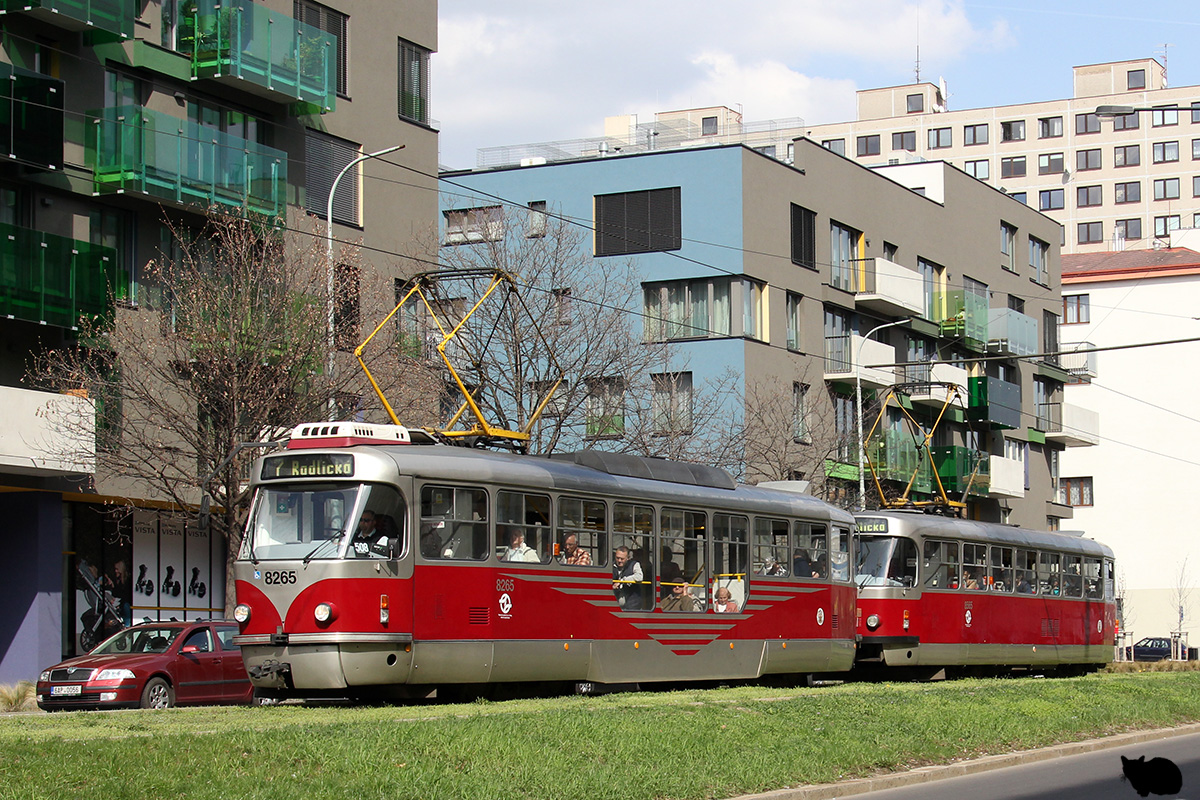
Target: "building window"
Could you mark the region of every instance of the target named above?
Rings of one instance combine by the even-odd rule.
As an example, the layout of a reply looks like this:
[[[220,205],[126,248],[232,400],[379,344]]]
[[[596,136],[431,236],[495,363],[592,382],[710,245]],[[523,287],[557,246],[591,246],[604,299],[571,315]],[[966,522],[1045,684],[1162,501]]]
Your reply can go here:
[[[732,326],[731,293],[731,278],[720,278],[708,280],[682,281],[647,285],[644,289],[644,321],[646,341],[656,341],[724,337],[730,335]]]
[[[984,124],[964,126],[964,145],[980,145],[988,143],[988,125]]]
[[[1200,139],[1192,139],[1192,160],[1200,160]]]
[[[1152,143],[1152,159],[1153,163],[1160,163],[1175,162],[1179,161],[1179,147],[1177,141]]]
[[[335,344],[339,351],[353,351],[361,341],[360,330],[360,273],[357,265],[347,264],[337,264],[334,269],[334,322]]]
[[[931,320],[935,319],[937,293],[944,288],[945,280],[945,268],[939,265],[919,257],[917,264],[917,271],[921,278],[922,283],[923,305],[922,315],[926,319]]]
[[[862,157],[879,155],[881,151],[880,135],[875,135],[857,136],[857,156]]]
[[[1060,478],[1060,492],[1065,504],[1075,507],[1080,506],[1093,506],[1093,477],[1081,477],[1079,478]]]
[[[1022,204],[1027,204],[1027,192],[1013,192],[1008,195],[1016,201]]]
[[[1193,124],[1200,123],[1200,101],[1196,101],[1191,104],[1191,121]]]
[[[1076,124],[1076,135],[1099,133],[1101,129],[1099,116],[1094,113],[1082,113],[1075,116]]]
[[[1200,227],[1200,213],[1193,213],[1193,228]]]
[[[1159,238],[1167,238],[1171,232],[1180,229],[1180,215],[1167,215],[1154,217],[1155,236]]]
[[[1039,154],[1038,161],[1038,167],[1039,175],[1054,174],[1059,174],[1063,172],[1064,166],[1064,158],[1062,153]]]
[[[788,291],[786,298],[786,307],[785,311],[786,322],[787,349],[798,352],[801,348],[801,313],[803,296]]]
[[[1117,167],[1135,166],[1140,164],[1140,145],[1136,145],[1116,146],[1114,153],[1114,165]]]
[[[1064,189],[1053,189],[1039,191],[1039,210],[1043,211],[1060,209],[1064,208]]]
[[[1138,218],[1122,219],[1116,221],[1115,226],[1115,236],[1120,239],[1131,240],[1138,240],[1142,238],[1142,220]]]
[[[429,122],[428,108],[430,95],[429,82],[429,69],[430,51],[403,39],[398,39],[398,114],[399,118],[425,124]]]
[[[911,94],[906,96],[906,103],[907,113],[922,113],[924,110],[924,99],[922,94]]]
[[[1077,224],[1078,244],[1086,244],[1099,242],[1103,241],[1102,226],[1102,222],[1086,222]]]
[[[816,269],[815,250],[815,212],[792,203],[791,208],[791,260],[795,264],[812,269]]]
[[[652,404],[652,430],[655,435],[688,434],[692,433],[693,405],[693,385],[691,372],[652,374],[651,379],[653,389]]]
[[[1115,184],[1115,203],[1119,204],[1140,202],[1140,182],[1124,182]]]
[[[554,303],[553,317],[552,322],[557,325],[564,326],[570,325],[572,321],[572,289],[568,287],[560,287],[552,290],[552,295]]]
[[[1140,128],[1140,120],[1138,112],[1133,112],[1129,114],[1113,117],[1113,131],[1132,130],[1136,130]]]
[[[898,252],[898,245],[885,241],[883,245],[883,259],[895,263]]]
[[[856,278],[863,254],[863,236],[862,232],[836,222],[830,222],[831,272],[831,286],[851,292],[859,290]]]
[[[967,161],[965,165],[965,171],[972,176],[981,180],[987,180],[989,177],[989,162],[986,158],[981,160]]]
[[[892,133],[892,149],[895,151],[904,151],[915,152],[916,148],[916,131],[908,131],[904,132]]]
[[[1138,69],[1127,71],[1127,90],[1138,90],[1146,88],[1146,73],[1144,69]]]
[[[1094,186],[1085,186],[1077,187],[1077,207],[1087,207],[1098,206],[1102,204],[1102,193],[1101,186],[1098,185]]]
[[[841,156],[845,156],[845,139],[832,139],[830,140],[824,140],[820,143],[822,147]]]
[[[142,279],[139,259],[135,258],[135,240],[134,219],[131,212],[117,209],[106,208],[89,211],[89,243],[114,249],[116,253],[116,270],[118,281],[112,288],[115,299],[136,307],[140,301],[139,290]],[[33,270],[29,268],[27,277],[20,280],[38,281],[41,277]]]
[[[1002,122],[1001,126],[1002,142],[1017,141],[1021,141],[1025,140],[1025,123],[1022,119],[1016,121]]]
[[[1031,269],[1031,276],[1036,283],[1047,285],[1047,276],[1050,244],[1030,235],[1029,240],[1029,262]]]
[[[1077,151],[1077,171],[1096,170],[1101,169],[1102,165],[1101,149],[1097,148]]]
[[[541,238],[545,237],[547,228],[547,205],[546,201],[532,201],[528,203],[528,208],[526,226],[526,238]]]
[[[763,302],[766,295],[766,286],[758,282],[746,279],[742,279],[741,284],[743,303],[743,317],[742,336],[766,342],[766,332],[764,328]]]
[[[1154,200],[1165,200],[1178,199],[1180,196],[1180,182],[1178,178],[1169,178],[1165,179],[1157,179],[1153,181]]]
[[[1152,109],[1151,113],[1152,123],[1152,127],[1174,126],[1178,124],[1178,108],[1174,106],[1160,107]]]
[[[443,211],[445,227],[444,245],[457,245],[502,240],[504,235],[504,220],[502,208],[498,206],[493,206],[462,209],[454,209]]]
[[[853,397],[835,393],[831,397],[833,402],[835,439],[834,457],[837,462],[847,464],[856,462],[858,449],[856,431],[856,406]]]
[[[1026,156],[1019,156],[1017,157],[1007,157],[1001,159],[1001,178],[1022,177],[1026,175]]]
[[[348,96],[348,16],[332,9],[309,0],[293,0],[293,18],[332,35],[336,38],[336,88],[337,94],[344,97]]]
[[[625,388],[624,381],[616,377],[606,377],[586,381],[587,392],[585,406],[585,428],[587,438],[621,438],[625,429],[624,398]]]
[[[1062,324],[1080,324],[1090,322],[1090,306],[1088,294],[1063,295],[1063,313]]]
[[[715,136],[718,132],[718,118],[714,116],[703,117],[701,121],[701,136]]]
[[[808,428],[806,408],[809,385],[797,382],[793,382],[793,391],[792,438],[795,443],[811,443],[811,436]]]
[[[949,126],[942,128],[936,128],[928,130],[928,149],[940,149],[952,147],[952,130]]]
[[[669,251],[682,249],[680,187],[658,189],[598,195],[594,199],[596,256],[604,256]]]
[[[1018,230],[1016,227],[1004,222],[1000,222],[1001,241],[1002,267],[1006,270],[1012,272],[1018,272],[1016,260],[1016,241]]]
[[[1198,175],[1193,177],[1193,197],[1200,197],[1200,175]]]
[[[1059,115],[1058,117],[1042,118],[1038,120],[1039,139],[1063,137],[1063,118]]]
[[[306,167],[306,192],[305,203],[307,211],[322,218],[326,216],[330,191],[338,174],[362,154],[360,145],[309,129],[306,133],[305,147]],[[338,183],[332,206],[334,220],[344,224],[356,226],[360,225],[359,212],[359,187],[360,166],[347,170]]]

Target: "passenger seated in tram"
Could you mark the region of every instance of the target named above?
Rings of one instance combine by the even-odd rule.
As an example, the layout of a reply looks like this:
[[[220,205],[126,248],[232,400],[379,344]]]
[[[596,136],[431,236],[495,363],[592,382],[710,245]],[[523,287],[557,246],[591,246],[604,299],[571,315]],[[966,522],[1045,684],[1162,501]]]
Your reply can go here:
[[[670,582],[669,593],[661,602],[659,607],[664,611],[703,612],[705,603],[691,593],[691,587],[685,580],[683,576],[679,575],[677,580]],[[667,583],[663,582],[664,588]]]
[[[501,557],[502,561],[515,562],[519,561],[528,562],[539,562],[540,558],[535,550],[525,544],[525,534],[522,528],[515,526],[508,526],[507,533],[508,546]]]
[[[593,562],[589,552],[578,546],[578,536],[574,533],[568,533],[563,540],[562,554],[560,558],[561,563],[565,565],[582,566],[590,566]]]
[[[614,595],[620,607],[627,611],[642,610],[643,606],[642,601],[641,586],[643,575],[640,564],[632,558],[629,548],[625,546],[620,546],[614,551],[613,566],[613,587]]]
[[[979,569],[964,569],[962,581],[963,588],[970,590],[980,590],[981,586],[979,578],[980,576]]]
[[[1033,588],[1029,580],[1028,572],[1020,572],[1015,588],[1017,593],[1022,594],[1029,594],[1033,593]]]
[[[722,586],[715,591],[713,605],[713,610],[717,613],[738,613],[739,610],[738,603],[732,599],[732,595],[730,591],[727,587]]]
[[[827,576],[828,572],[828,564],[827,557],[823,551],[818,557],[816,561],[812,566],[812,578],[823,578]]]
[[[807,551],[803,548],[796,548],[793,557],[793,575],[800,578],[806,578],[819,577],[816,572],[811,562]]]
[[[758,574],[762,576],[769,576],[782,577],[787,575],[787,568],[779,561],[773,557],[768,557],[759,569]]]

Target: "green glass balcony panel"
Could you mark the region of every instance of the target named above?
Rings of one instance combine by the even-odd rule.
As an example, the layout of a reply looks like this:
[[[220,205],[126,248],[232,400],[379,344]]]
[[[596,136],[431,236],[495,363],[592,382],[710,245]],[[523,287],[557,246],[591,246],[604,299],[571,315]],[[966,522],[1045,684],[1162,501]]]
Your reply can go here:
[[[75,329],[83,317],[104,322],[111,321],[113,310],[112,293],[118,279],[116,253],[114,249],[7,224],[0,224],[0,314],[27,321]]]
[[[586,421],[586,436],[598,438],[611,438],[623,435],[625,426],[624,414],[589,416]]]
[[[868,452],[876,473],[881,480],[895,481],[906,485],[912,480],[912,492],[929,493],[932,483],[931,475],[932,471],[928,458],[916,445],[911,434],[902,430],[890,430],[868,445]]]
[[[0,12],[6,13],[29,12],[60,27],[72,30],[97,30],[111,34],[115,37],[127,39],[133,36],[136,6],[128,0],[0,0]]]
[[[337,41],[334,35],[248,0],[194,0],[183,13],[180,22],[179,50],[191,56],[193,78],[240,78],[302,104],[304,114],[334,110],[336,95]]]
[[[970,494],[986,494],[990,483],[990,460],[987,453],[960,446],[944,446],[932,448],[931,452],[938,476],[947,492],[963,492],[970,484]]]
[[[994,428],[1014,429],[1021,426],[1021,396],[1020,385],[989,377],[971,377],[968,382],[968,418],[974,421],[988,423]]]
[[[988,342],[988,319],[989,311],[987,298],[975,293],[962,290],[935,293],[934,303],[940,325],[940,332],[943,337],[958,339],[968,348],[980,352],[986,351]]]
[[[286,153],[192,122],[136,106],[120,106],[92,112],[87,152],[97,193],[138,192],[181,205],[224,205],[271,217],[280,217],[286,212]]]
[[[60,171],[63,167],[64,119],[64,82],[38,73],[0,62],[0,155],[26,164]]]
[[[1002,308],[989,309],[989,321],[988,328],[989,344],[994,350],[1020,356],[1031,355],[1039,351],[1038,323],[1036,319],[1012,309]]]

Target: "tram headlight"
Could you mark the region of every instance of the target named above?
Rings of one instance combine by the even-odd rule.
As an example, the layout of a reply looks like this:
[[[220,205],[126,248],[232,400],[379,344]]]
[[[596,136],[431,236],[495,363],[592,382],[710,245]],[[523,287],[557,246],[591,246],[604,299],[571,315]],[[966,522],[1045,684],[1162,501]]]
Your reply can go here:
[[[869,630],[875,631],[880,625],[880,617],[876,614],[870,614],[867,618],[866,623]]]
[[[243,603],[236,606],[233,613],[233,616],[236,621],[243,624],[249,620],[251,616],[251,609],[249,605]]]
[[[317,604],[314,610],[314,617],[318,624],[325,624],[331,622],[336,618],[337,614],[336,608],[333,604],[324,602]]]

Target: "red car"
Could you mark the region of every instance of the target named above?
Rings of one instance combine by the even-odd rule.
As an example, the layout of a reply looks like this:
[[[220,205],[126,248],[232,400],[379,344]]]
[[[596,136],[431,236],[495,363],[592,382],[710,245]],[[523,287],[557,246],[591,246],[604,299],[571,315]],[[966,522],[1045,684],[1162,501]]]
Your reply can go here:
[[[148,622],[125,629],[110,637],[86,655],[71,658],[42,672],[37,683],[37,704],[44,710],[140,707],[145,708],[165,708],[187,704],[249,704],[253,698],[253,688],[247,675],[239,648],[232,643],[238,624],[224,619],[190,622]]]

